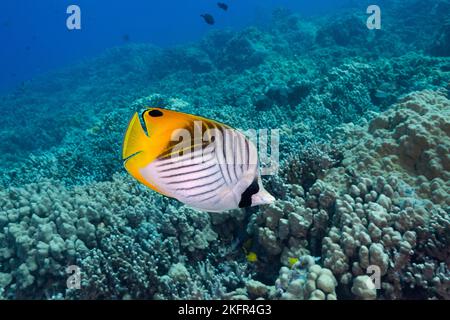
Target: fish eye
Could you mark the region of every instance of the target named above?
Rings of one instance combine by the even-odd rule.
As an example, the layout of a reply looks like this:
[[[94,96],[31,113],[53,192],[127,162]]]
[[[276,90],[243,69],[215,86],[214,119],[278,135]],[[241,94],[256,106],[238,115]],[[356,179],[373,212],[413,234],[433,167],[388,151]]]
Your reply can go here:
[[[159,110],[151,110],[147,113],[152,117],[159,117],[163,116],[163,113]]]

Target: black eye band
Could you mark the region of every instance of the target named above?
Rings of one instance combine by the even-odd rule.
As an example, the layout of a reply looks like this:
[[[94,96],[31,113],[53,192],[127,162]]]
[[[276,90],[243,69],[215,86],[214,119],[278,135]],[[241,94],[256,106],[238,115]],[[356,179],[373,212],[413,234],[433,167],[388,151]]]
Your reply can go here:
[[[151,110],[147,113],[152,117],[159,117],[163,116],[163,113],[159,110]]]

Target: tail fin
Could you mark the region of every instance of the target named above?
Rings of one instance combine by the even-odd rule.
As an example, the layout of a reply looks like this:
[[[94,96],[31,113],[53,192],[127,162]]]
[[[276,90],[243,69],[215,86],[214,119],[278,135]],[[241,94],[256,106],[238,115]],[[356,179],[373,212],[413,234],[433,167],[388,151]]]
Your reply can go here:
[[[260,188],[259,192],[253,195],[252,196],[252,206],[255,206],[269,204],[273,203],[275,200],[275,198],[267,191],[261,185]]]

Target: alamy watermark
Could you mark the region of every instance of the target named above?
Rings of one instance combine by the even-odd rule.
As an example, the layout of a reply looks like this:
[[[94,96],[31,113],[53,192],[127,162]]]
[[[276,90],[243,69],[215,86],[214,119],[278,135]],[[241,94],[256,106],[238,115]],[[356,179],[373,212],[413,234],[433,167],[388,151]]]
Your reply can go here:
[[[71,265],[66,268],[66,273],[69,274],[66,283],[68,289],[77,289],[77,290],[81,289],[81,269],[76,265]]]
[[[377,290],[381,289],[381,270],[379,266],[375,265],[369,265],[366,270],[366,272],[369,276],[369,278],[367,281],[367,288],[371,289],[375,289]]]
[[[368,29],[371,30],[380,30],[381,28],[381,10],[379,6],[377,5],[371,5],[367,8],[366,13],[370,15],[367,20],[366,24]]]
[[[208,162],[214,157],[219,165],[234,166],[255,166],[260,165],[261,175],[274,175],[278,173],[279,165],[279,148],[280,136],[279,129],[267,129],[239,131],[229,128],[208,128],[203,121],[194,121],[193,131],[182,128],[173,130],[169,141],[174,143],[165,157],[170,157],[173,163],[181,162],[185,165],[190,165]]]
[[[70,15],[66,18],[66,27],[70,30],[81,30],[81,8],[77,5],[72,4],[67,7],[66,13]],[[381,30],[381,8],[377,5],[371,5],[367,7],[366,13],[370,15],[366,21],[366,25],[369,30]]]
[[[66,13],[70,15],[66,18],[66,27],[70,30],[81,30],[81,10],[79,6],[77,5],[71,5],[67,7]]]

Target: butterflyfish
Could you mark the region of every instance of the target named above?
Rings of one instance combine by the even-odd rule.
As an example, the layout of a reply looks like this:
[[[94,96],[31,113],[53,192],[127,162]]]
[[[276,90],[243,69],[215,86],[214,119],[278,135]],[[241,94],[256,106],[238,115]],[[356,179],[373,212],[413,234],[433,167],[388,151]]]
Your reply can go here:
[[[125,169],[137,180],[148,187],[164,195],[175,199],[195,209],[211,212],[221,212],[229,210],[272,203],[276,199],[264,189],[259,172],[259,168],[256,145],[241,132],[226,125],[213,120],[189,114],[160,108],[150,108],[142,113],[145,131],[141,123],[138,113],[134,114],[130,121],[123,140],[122,155]]]
[[[222,2],[218,2],[217,5],[219,8],[225,11],[229,10],[228,9],[228,5],[227,4]]]
[[[200,15],[204,20],[207,24],[212,25],[216,24],[215,23],[215,20],[213,16],[210,14],[206,14],[208,13]]]

